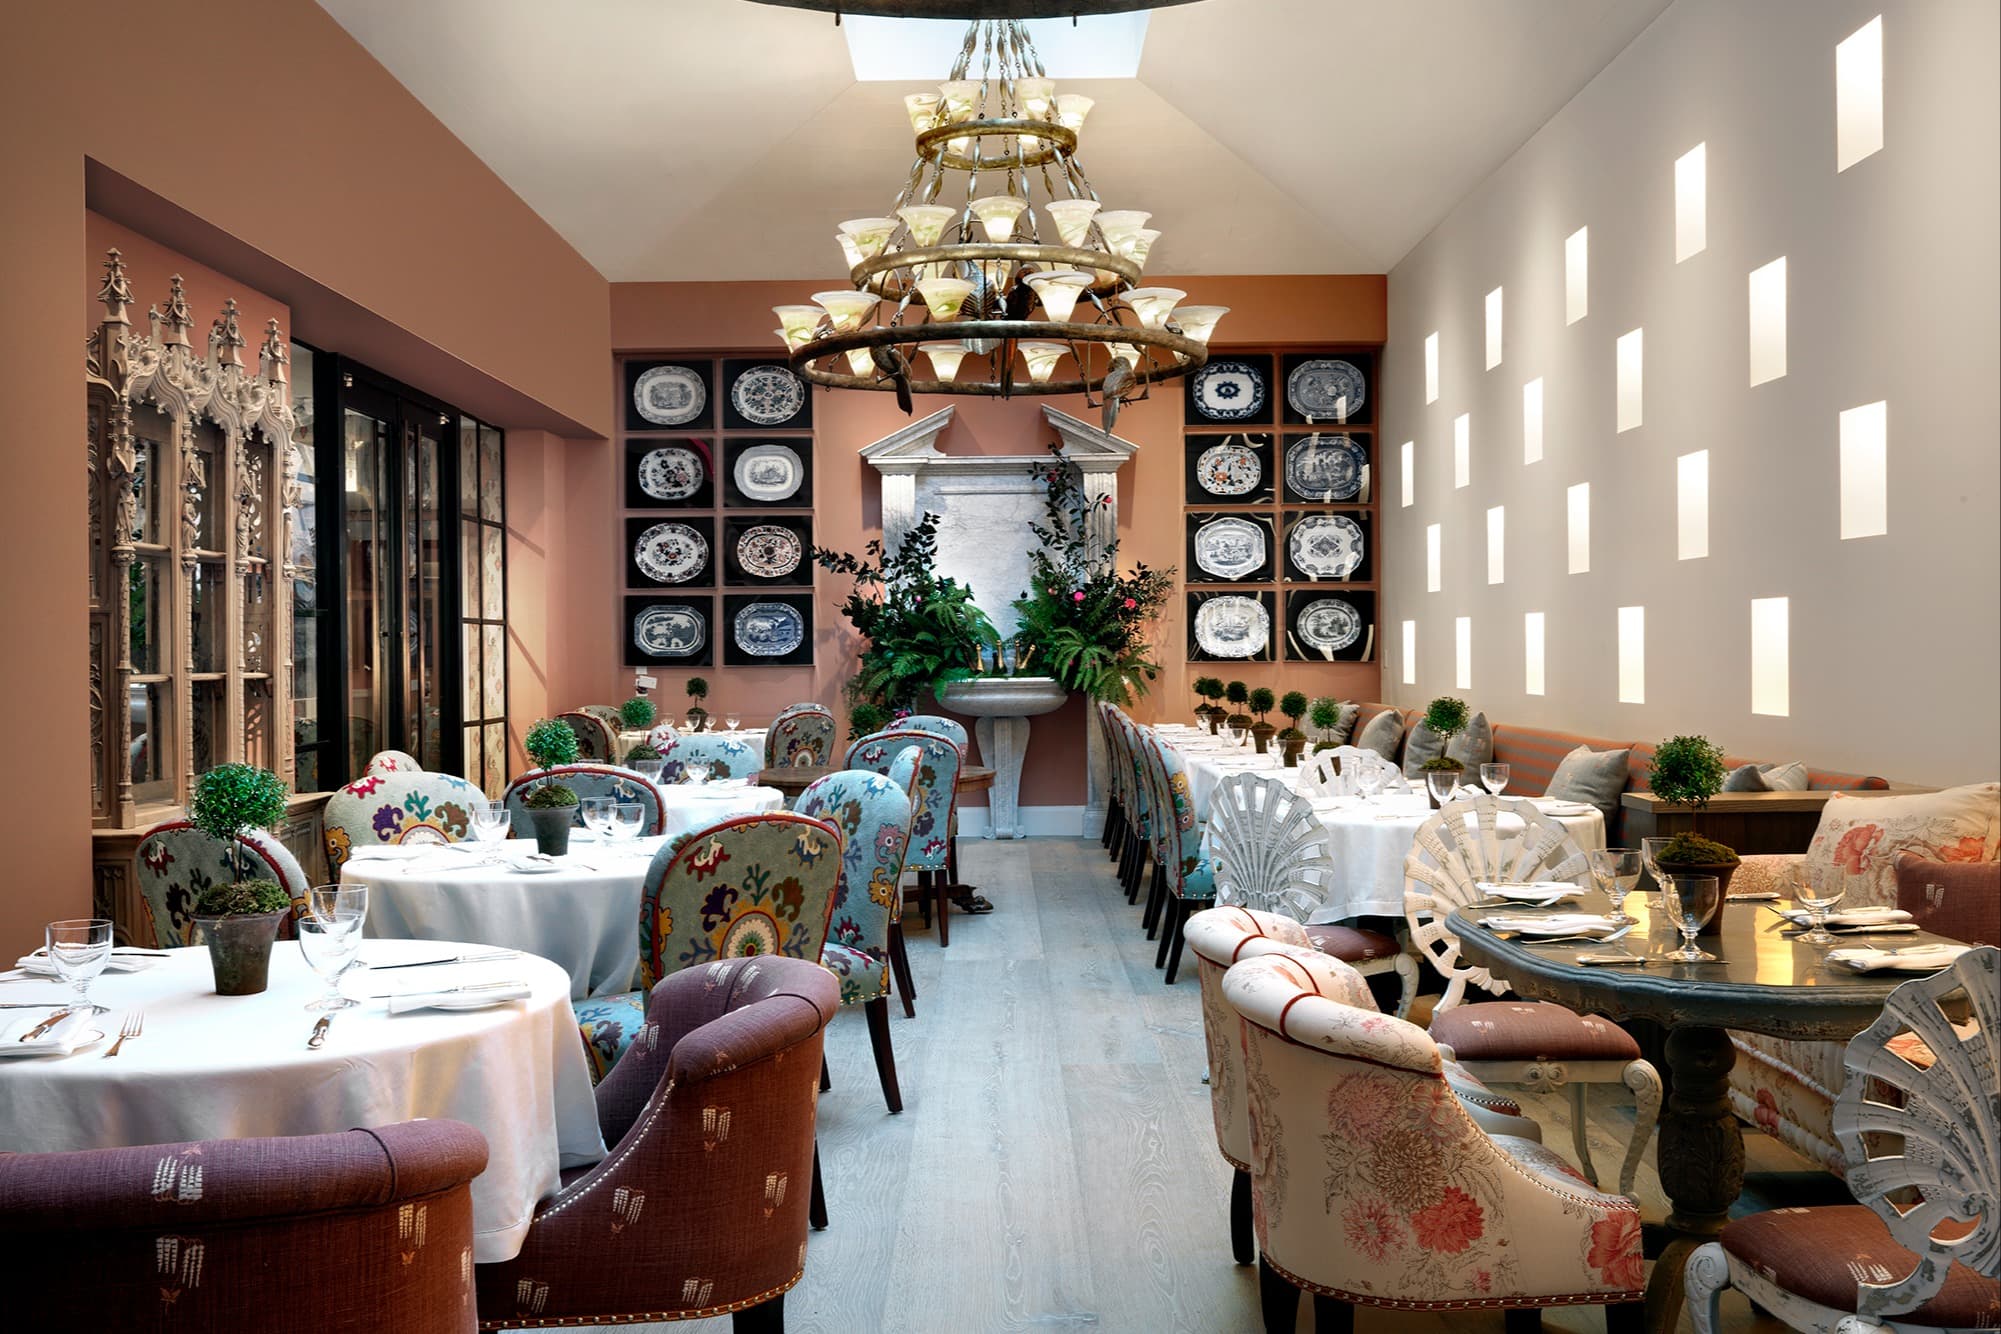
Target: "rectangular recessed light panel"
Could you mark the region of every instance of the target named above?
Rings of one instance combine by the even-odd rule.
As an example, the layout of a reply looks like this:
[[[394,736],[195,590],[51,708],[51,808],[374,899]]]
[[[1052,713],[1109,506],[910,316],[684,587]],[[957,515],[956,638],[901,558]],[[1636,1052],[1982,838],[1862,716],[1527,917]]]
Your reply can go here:
[[[1540,696],[1545,694],[1545,658],[1544,654],[1545,612],[1526,612],[1524,616],[1524,650],[1525,694]]]
[[[1413,685],[1417,683],[1417,622],[1405,619],[1402,623],[1402,683]]]
[[[1573,324],[1588,315],[1588,226],[1571,234],[1565,241],[1565,292],[1566,324]]]
[[[1500,365],[1503,358],[1503,288],[1497,287],[1488,293],[1485,299],[1485,368],[1491,370]]]
[[[1645,610],[1643,605],[1618,608],[1618,697],[1620,703],[1645,703]]]
[[[1635,329],[1616,340],[1616,430],[1621,433],[1642,426],[1643,388],[1643,329]]]
[[[1787,261],[1783,256],[1749,273],[1748,281],[1749,383],[1754,386],[1785,376],[1787,372]]]
[[[1676,161],[1674,171],[1675,195],[1675,259],[1678,264],[1706,249],[1706,142],[1697,145]]]
[[[1879,15],[1836,46],[1837,128],[1837,172],[1842,171],[1882,149],[1884,137],[1882,79],[1883,44],[1882,19]]]
[[[1540,377],[1525,384],[1523,388],[1523,461],[1525,465],[1538,462],[1543,458],[1544,381]]]
[[[1575,574],[1590,572],[1590,486],[1588,482],[1570,486],[1567,493],[1568,543],[1568,573]]]
[[[1454,420],[1454,489],[1467,487],[1470,483],[1470,414],[1461,414]]]
[[[1411,507],[1414,503],[1414,462],[1415,452],[1414,441],[1405,441],[1400,448],[1401,507]]]
[[[1789,715],[1789,598],[1779,597],[1751,600],[1752,642],[1752,690],[1751,711],[1755,714],[1784,717]]]
[[[1707,450],[1680,456],[1677,461],[1677,516],[1678,560],[1702,559],[1708,555],[1708,532],[1709,456]]]
[[[1842,411],[1839,421],[1840,479],[1840,536],[1843,540],[1887,534],[1887,403],[1881,401]]]
[[[1426,404],[1436,403],[1440,395],[1439,382],[1439,334],[1434,331],[1426,337],[1424,344],[1424,368]]]

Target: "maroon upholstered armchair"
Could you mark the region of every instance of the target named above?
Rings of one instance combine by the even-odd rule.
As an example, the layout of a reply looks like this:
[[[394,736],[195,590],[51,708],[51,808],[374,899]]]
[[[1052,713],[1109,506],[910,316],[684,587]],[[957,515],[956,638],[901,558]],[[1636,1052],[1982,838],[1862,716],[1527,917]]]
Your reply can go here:
[[[434,1120],[311,1136],[210,1141],[43,1154],[0,1155],[0,1253],[19,1282],[10,1284],[5,1325],[20,1330],[248,1330],[286,1326],[377,1334],[437,1334],[475,1330],[470,1182],[487,1165],[487,1145],[477,1130],[455,1121]]]
[[[477,1267],[481,1329],[676,1320],[730,1314],[740,1334],[783,1331],[783,1296],[803,1275],[810,1198],[815,1194],[814,1128],[825,1026],[840,1005],[835,976],[818,963],[778,954],[723,959],[672,973],[652,989],[645,1026],[596,1090],[599,1118],[610,1155],[574,1176],[539,1205],[521,1251],[513,1260]]]

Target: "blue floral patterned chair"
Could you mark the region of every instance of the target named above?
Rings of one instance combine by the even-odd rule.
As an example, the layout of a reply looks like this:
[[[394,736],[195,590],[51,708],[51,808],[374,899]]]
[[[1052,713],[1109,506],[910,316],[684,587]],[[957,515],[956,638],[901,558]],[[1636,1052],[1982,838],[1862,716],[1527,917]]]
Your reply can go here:
[[[236,839],[242,867],[232,867],[225,846],[184,819],[156,825],[141,839],[135,854],[135,877],[157,949],[200,944],[193,916],[194,903],[202,891],[213,884],[242,878],[274,880],[296,904],[303,901],[309,888],[306,875],[294,856],[273,835],[261,830],[247,830]]]
[[[1201,855],[1203,829],[1197,820],[1183,756],[1171,746],[1162,745],[1149,729],[1140,729],[1139,741],[1149,786],[1152,815],[1149,822],[1154,841],[1154,875],[1143,922],[1150,940],[1160,937],[1155,967],[1165,967],[1165,982],[1170,985],[1176,980],[1187,920],[1195,912],[1215,905],[1215,888],[1212,864]]]
[[[889,1028],[888,998],[896,960],[889,947],[888,924],[900,915],[900,882],[915,803],[909,793],[890,778],[866,771],[844,770],[815,781],[801,793],[793,809],[836,826],[843,836],[842,867],[829,936],[820,959],[839,979],[841,1004],[864,1006],[879,1077],[889,1111],[902,1111]],[[908,964],[896,970],[899,989]]]
[[[955,720],[940,715],[910,714],[892,724],[894,730],[923,732],[944,737],[952,741],[960,750],[963,756],[968,752],[970,739],[966,728]]]
[[[835,717],[830,709],[817,703],[799,703],[787,707],[778,714],[766,733],[764,761],[766,767],[832,764],[834,757],[837,729]]]
[[[950,879],[947,873],[962,751],[948,739],[930,733],[889,730],[861,738],[849,747],[843,767],[889,775],[896,759],[904,750],[917,749],[921,755],[913,795],[916,810],[904,869],[917,872],[916,898],[922,904],[927,924],[935,911],[941,948],[949,946]]]
[[[488,800],[483,792],[467,780],[444,772],[398,772],[365,776],[338,790],[328,801],[323,814],[324,839],[329,869],[336,879],[354,847],[388,844],[459,842],[467,836],[472,804]]]
[[[717,733],[697,733],[692,735],[674,735],[664,746],[658,741],[653,742],[664,759],[661,781],[669,783],[680,782],[685,764],[695,762],[707,762],[713,779],[749,779],[761,770],[760,756],[749,744],[739,738]]]
[[[423,772],[421,764],[407,752],[392,749],[378,752],[372,756],[365,769],[365,774],[377,776],[402,772]]]
[[[1119,853],[1119,877],[1130,903],[1137,902],[1140,887],[1145,881],[1146,865],[1154,847],[1154,809],[1151,785],[1142,752],[1141,729],[1121,710],[1113,750],[1112,772],[1114,780],[1124,789],[1127,814],[1125,842]]]
[[[643,807],[641,836],[657,836],[665,831],[663,795],[655,784],[637,771],[607,764],[580,763],[527,772],[510,782],[503,799],[512,815],[512,828],[526,836],[529,830],[526,802],[528,792],[545,779],[554,779],[571,788],[580,800],[607,797],[623,803],[637,803]],[[580,806],[572,824],[582,825]]]
[[[558,720],[567,725],[577,740],[579,760],[588,762],[611,763],[617,759],[617,727],[591,712],[579,710],[558,714]]]
[[[729,819],[661,847],[648,869],[639,912],[638,991],[576,1002],[575,1009],[595,1082],[613,1067],[645,1022],[645,999],[660,979],[689,967],[746,955],[780,954],[818,962],[822,957],[842,868],[842,839],[836,826],[791,811]]]

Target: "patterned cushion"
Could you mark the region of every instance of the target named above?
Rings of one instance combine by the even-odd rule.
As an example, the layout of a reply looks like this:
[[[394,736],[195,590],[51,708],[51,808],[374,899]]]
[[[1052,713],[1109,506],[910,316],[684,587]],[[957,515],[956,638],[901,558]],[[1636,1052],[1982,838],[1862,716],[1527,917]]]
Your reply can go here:
[[[484,792],[461,777],[443,773],[418,771],[365,776],[335,792],[324,807],[323,826],[329,868],[337,878],[353,847],[386,844],[458,842],[466,838],[472,804],[486,800]]]
[[[1596,751],[1582,744],[1566,755],[1551,778],[1545,795],[1551,798],[1581,802],[1597,806],[1605,815],[1608,825],[1616,819],[1622,793],[1627,789],[1630,749]]]
[[[794,810],[836,826],[842,837],[841,869],[827,942],[820,960],[840,978],[842,1004],[859,1004],[888,992],[888,933],[890,923],[900,916],[899,882],[902,874],[914,804],[910,795],[891,778],[862,770],[844,770],[816,781],[799,794]]]
[[[275,880],[297,904],[304,899],[309,888],[303,870],[288,849],[265,831],[252,830],[239,837],[242,865],[233,867],[223,845],[185,821],[172,821],[152,828],[141,840],[135,853],[135,878],[152,931],[154,947],[169,948],[200,943],[192,909],[201,892],[214,884],[239,878]]]
[[[1313,948],[1350,964],[1394,956],[1399,950],[1398,942],[1391,936],[1377,931],[1332,924],[1308,924],[1306,934]]]
[[[662,781],[668,783],[680,782],[687,763],[708,763],[712,779],[747,779],[755,776],[761,766],[758,753],[742,740],[724,734],[703,732],[692,735],[675,735],[652,742],[663,756]]]
[[[593,1083],[600,1082],[629,1046],[645,1022],[645,992],[634,991],[605,997],[595,997],[575,1002],[574,1007],[591,1069]]]
[[[832,763],[835,748],[836,724],[832,711],[818,703],[799,703],[787,707],[779,713],[766,733],[764,762],[767,767],[789,767],[803,764],[818,765]]]
[[[1819,882],[1833,875],[1846,877],[1846,906],[1889,906],[1897,901],[1894,861],[1904,851],[1947,863],[1994,862],[2001,847],[2001,784],[1989,782],[1930,792],[1864,798],[1838,793],[1828,799],[1806,853],[1807,872]]]
[[[886,955],[873,954],[863,949],[831,940],[823,947],[821,962],[839,979],[841,1000],[844,1005],[863,1003],[889,993],[891,982],[889,965]]]
[[[580,799],[610,798],[621,803],[636,803],[642,807],[642,836],[656,836],[664,831],[664,802],[658,786],[637,771],[609,764],[578,764],[531,771],[516,778],[508,786],[504,800],[512,816],[512,826],[518,837],[532,836],[526,800],[531,790],[547,778],[570,787]],[[572,823],[582,825],[580,805]]]
[[[1642,1055],[1636,1042],[1608,1019],[1580,1014],[1550,1002],[1513,1000],[1461,1004],[1433,1015],[1429,1030],[1433,1041],[1452,1048],[1455,1058],[1463,1062],[1555,1060],[1590,1061],[1634,1061]]]
[[[403,751],[391,749],[377,752],[370,760],[365,769],[365,775],[382,775],[397,772],[422,772],[422,767],[414,757]]]
[[[946,868],[962,753],[951,740],[929,733],[889,730],[861,738],[848,749],[844,767],[888,775],[897,756],[906,749],[919,748],[923,757],[917,776],[914,814],[904,868],[911,870],[942,870]]]
[[[1833,1139],[1831,1126],[1832,1100],[1816,1086],[1812,1086],[1791,1067],[1776,1062],[1763,1044],[1778,1042],[1765,1036],[1732,1032],[1731,1039],[1739,1054],[1729,1074],[1729,1099],[1733,1112],[1741,1119],[1777,1139],[1815,1165],[1838,1176],[1846,1176],[1846,1156]],[[1824,1043],[1837,1061],[1843,1049],[1838,1043]]]
[[[1897,906],[1913,914],[1914,919],[1927,930],[1971,944],[2001,945],[2001,860],[1970,864],[1941,862],[1905,852],[1896,858],[1893,868],[1897,892]]]
[[[1473,713],[1466,730],[1451,738],[1445,750],[1447,756],[1458,760],[1477,777],[1480,766],[1491,761],[1493,757],[1493,728],[1484,711]]]
[[[1917,1266],[1917,1257],[1894,1241],[1880,1216],[1863,1204],[1773,1210],[1736,1219],[1726,1225],[1718,1239],[1728,1254],[1791,1293],[1829,1309],[1853,1313],[1856,1305],[1858,1278],[1881,1284],[1903,1278]],[[1940,1292],[1913,1312],[1895,1316],[1896,1325],[1974,1329],[2001,1327],[2001,1282],[1954,1261]]]

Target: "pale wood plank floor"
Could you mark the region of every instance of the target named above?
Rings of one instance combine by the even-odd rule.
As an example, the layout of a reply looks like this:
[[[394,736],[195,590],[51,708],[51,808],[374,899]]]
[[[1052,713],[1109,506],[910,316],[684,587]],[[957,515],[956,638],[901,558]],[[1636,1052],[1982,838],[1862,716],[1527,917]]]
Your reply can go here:
[[[788,1329],[798,1334],[936,1334],[1073,1327],[1146,1334],[1259,1330],[1255,1270],[1231,1263],[1226,1216],[1228,1169],[1215,1150],[1207,1103],[1199,1003],[1192,967],[1169,989],[1100,848],[1091,840],[1041,839],[1009,843],[965,841],[963,873],[1000,906],[982,919],[957,917],[949,951],[910,919],[918,1016],[892,1021],[906,1111],[893,1117],[884,1110],[861,1013],[843,1012],[826,1040],[834,1088],[822,1096],[818,1124],[832,1227],[812,1235],[805,1279],[787,1298]],[[1753,1193],[1766,1203],[1828,1198],[1832,1182],[1765,1137],[1749,1135]],[[1356,1326],[1364,1334],[1502,1330],[1499,1314],[1442,1316],[1362,1310]],[[1593,1103],[1592,1150],[1601,1170],[1616,1170],[1631,1111],[1610,1091]],[[1569,1152],[1568,1101],[1552,1096],[1536,1105],[1547,1142]],[[1598,1308],[1553,1309],[1544,1328],[1569,1334],[1605,1328]],[[1725,1328],[1762,1334],[1782,1329],[1726,1294]],[[1666,1208],[1650,1162],[1637,1185],[1646,1217],[1661,1218]],[[644,1327],[660,1331],[726,1330],[728,1320]]]

